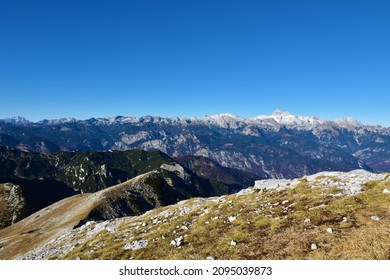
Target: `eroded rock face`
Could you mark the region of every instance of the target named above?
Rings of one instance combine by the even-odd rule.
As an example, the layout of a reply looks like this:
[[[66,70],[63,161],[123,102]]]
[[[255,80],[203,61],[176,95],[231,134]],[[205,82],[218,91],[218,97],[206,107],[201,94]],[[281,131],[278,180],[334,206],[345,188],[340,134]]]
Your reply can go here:
[[[166,170],[170,172],[173,172],[178,175],[178,177],[186,181],[188,181],[190,177],[190,175],[186,172],[182,166],[176,163],[171,163],[173,164],[163,164],[159,167],[162,169]]]
[[[13,224],[19,220],[23,215],[23,210],[25,207],[25,200],[20,186],[10,183],[6,183],[4,184],[0,184],[0,229],[8,226]]]

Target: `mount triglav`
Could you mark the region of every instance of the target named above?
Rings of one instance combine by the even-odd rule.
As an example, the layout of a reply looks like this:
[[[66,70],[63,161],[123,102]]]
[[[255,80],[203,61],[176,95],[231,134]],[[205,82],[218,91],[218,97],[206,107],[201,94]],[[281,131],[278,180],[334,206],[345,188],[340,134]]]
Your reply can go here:
[[[228,114],[214,115],[201,118],[168,118],[147,116],[138,117],[93,118],[86,120],[78,120],[71,118],[33,122],[20,117],[0,120],[0,144],[12,148],[42,152],[89,150],[103,151],[112,150],[127,150],[137,148],[145,150],[160,150],[172,157],[191,155],[207,157],[226,167],[239,169],[253,173],[264,178],[295,178],[323,171],[349,171],[359,168],[381,172],[390,172],[390,128],[363,124],[351,118],[330,121],[314,117],[297,116],[277,110],[270,116],[260,116],[250,119]]]

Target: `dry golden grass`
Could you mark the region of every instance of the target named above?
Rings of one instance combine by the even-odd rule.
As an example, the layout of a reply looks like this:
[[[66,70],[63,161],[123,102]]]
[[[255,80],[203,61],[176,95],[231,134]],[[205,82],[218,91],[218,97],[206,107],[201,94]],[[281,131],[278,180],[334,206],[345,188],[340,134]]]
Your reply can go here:
[[[78,223],[79,219],[85,216],[74,211],[78,209],[80,204],[84,202],[82,194],[76,196],[50,206],[49,210],[46,208],[15,224],[0,231],[0,244],[3,244],[4,250],[0,250],[0,259],[11,259],[32,249],[46,242],[56,236],[62,231],[67,228],[71,228]],[[70,214],[65,216],[64,213]]]
[[[358,259],[375,260],[390,260],[390,230],[388,226],[380,225],[382,226],[366,226],[356,229],[346,236],[346,240],[341,245],[342,257],[345,259],[360,260]]]
[[[113,239],[103,237],[107,242],[102,250],[94,255],[83,255],[84,247],[76,252],[84,258],[117,259],[204,259],[211,256],[221,259],[390,259],[389,250],[390,241],[389,228],[390,196],[382,193],[384,188],[389,188],[389,182],[373,182],[366,185],[363,193],[353,197],[348,196],[334,197],[338,190],[334,188],[327,189],[313,188],[305,182],[295,189],[281,192],[267,192],[237,197],[235,195],[227,196],[225,202],[219,203],[208,202],[193,211],[187,216],[180,217],[168,223],[159,225],[148,231],[140,232],[134,231],[134,240],[147,239],[150,245],[146,248],[138,251],[123,251],[125,240],[121,243],[112,243]],[[194,220],[192,227],[187,231],[176,234],[171,233],[184,222],[190,220]],[[185,242],[181,248],[173,248],[169,242],[180,235],[185,235]],[[286,206],[291,205],[286,213],[279,202],[289,200]],[[381,221],[375,221],[370,218],[374,215],[380,215]],[[260,205],[276,204],[276,206],[261,209]],[[226,219],[233,215],[238,217],[231,223]],[[311,250],[311,243],[318,245],[318,250]],[[204,208],[210,209],[209,214],[202,213]],[[156,215],[159,210],[154,210],[148,216]],[[232,240],[237,242],[236,246],[229,245]],[[141,216],[139,222],[149,219]],[[326,232],[327,228],[332,228],[333,233]],[[326,206],[308,210],[319,205]],[[72,258],[76,255],[69,255],[64,258]],[[310,219],[309,223],[304,223],[304,219]],[[166,239],[160,239],[163,234]]]
[[[385,188],[390,189],[390,182],[386,180],[365,184],[363,192],[355,196],[333,196],[340,191],[336,188],[327,188],[311,187],[308,182],[303,180],[299,186],[291,190],[256,192],[244,196],[228,195],[220,202],[210,199],[202,202],[192,199],[181,204],[159,208],[137,217],[121,219],[115,232],[104,231],[82,242],[67,254],[59,257],[65,259],[154,259],[206,259],[209,255],[219,259],[294,259],[298,260],[311,259],[326,260],[341,259],[390,259],[390,195],[382,193]],[[186,214],[169,216],[165,222],[155,224],[151,222],[156,216],[161,222],[165,219],[158,214],[165,212],[177,212],[180,207],[187,207],[191,210]],[[125,244],[138,240],[148,240],[148,247],[137,251],[124,250]],[[180,248],[172,247],[171,241],[180,236],[184,236],[184,242]],[[370,218],[375,215],[381,218],[378,222]],[[310,249],[313,242],[318,246],[317,250]],[[185,224],[191,224],[188,229],[180,229]],[[229,222],[229,216],[235,216],[236,220]],[[328,228],[332,229],[334,233],[327,233]],[[37,237],[31,232],[31,240]],[[230,245],[232,240],[236,242],[235,246]],[[82,219],[81,215],[74,220]],[[147,226],[140,226],[143,222]]]
[[[37,247],[41,246],[51,240],[69,231],[83,220],[90,214],[92,210],[101,207],[109,200],[118,196],[121,192],[120,190],[132,185],[132,183],[138,178],[134,178],[126,182],[101,191],[93,194],[82,194],[73,196],[60,201],[45,208],[22,220],[15,224],[0,231],[0,259],[12,259],[22,255]]]
[[[0,213],[6,210],[5,192],[4,184],[0,184]]]

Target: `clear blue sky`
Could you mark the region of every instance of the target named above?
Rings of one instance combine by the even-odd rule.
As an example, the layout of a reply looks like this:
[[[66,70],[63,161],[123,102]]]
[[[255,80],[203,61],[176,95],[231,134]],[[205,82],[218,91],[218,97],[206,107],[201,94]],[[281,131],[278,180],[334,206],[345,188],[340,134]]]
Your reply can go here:
[[[34,120],[72,116],[81,119],[93,117],[157,115],[162,116],[203,116],[207,114],[230,113],[246,117],[269,114],[277,108],[301,115],[315,115],[330,119],[345,116],[352,116],[364,122],[390,126],[390,1],[366,0],[337,1],[261,0],[252,1],[206,0],[130,0],[124,1],[109,0],[26,1],[0,1],[0,118],[18,115]]]

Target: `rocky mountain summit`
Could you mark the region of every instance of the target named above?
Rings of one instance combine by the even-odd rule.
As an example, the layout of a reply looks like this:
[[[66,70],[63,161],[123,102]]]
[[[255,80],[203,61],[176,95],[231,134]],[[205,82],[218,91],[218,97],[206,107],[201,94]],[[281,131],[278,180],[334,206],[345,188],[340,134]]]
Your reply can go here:
[[[235,194],[206,198],[194,198],[182,201],[176,204],[151,210],[139,216],[96,220],[85,219],[102,200],[106,206],[110,205],[104,197],[109,193],[115,193],[126,185],[144,181],[144,174],[136,178],[131,182],[103,190],[93,194],[84,194],[63,200],[7,228],[0,231],[0,259],[7,259],[390,259],[389,245],[390,241],[390,175],[372,173],[362,170],[347,172],[325,172],[291,180],[258,180],[254,186],[243,190]],[[106,207],[105,214],[117,207]]]
[[[277,110],[270,116],[260,116],[250,119],[228,114],[215,115],[202,118],[167,118],[147,116],[139,117],[94,118],[86,120],[76,120],[72,118],[53,120],[46,120],[35,123],[26,121],[6,120],[0,121],[0,144],[13,148],[43,152],[90,150],[98,151],[139,149],[148,150],[160,150],[172,157],[177,157],[190,155],[207,157],[225,167],[234,168],[253,173],[263,178],[294,178],[312,174],[322,171],[349,171],[360,168],[382,172],[390,172],[390,128],[362,124],[355,120],[346,118],[334,121],[325,120],[315,117],[298,116]]]

